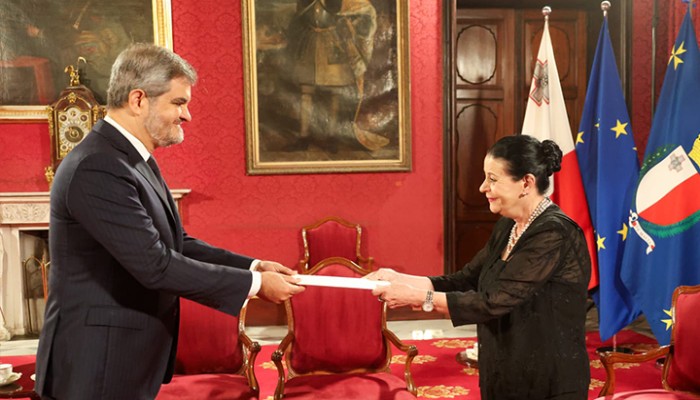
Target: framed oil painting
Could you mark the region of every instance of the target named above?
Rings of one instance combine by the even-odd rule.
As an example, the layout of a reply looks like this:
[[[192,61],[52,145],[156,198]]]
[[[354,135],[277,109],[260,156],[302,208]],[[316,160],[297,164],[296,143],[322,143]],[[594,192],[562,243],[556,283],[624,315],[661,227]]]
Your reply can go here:
[[[81,69],[81,83],[91,89],[100,104],[106,104],[106,92],[111,66],[117,55],[129,44],[135,42],[152,42],[172,49],[172,36],[170,0],[112,0],[108,1],[88,0],[0,0],[0,122],[47,120],[46,106],[56,100],[62,89],[69,85],[69,77],[63,70],[69,65],[77,65],[78,57],[82,57],[87,61]]]
[[[411,140],[409,66],[409,13],[408,0],[242,0],[246,122],[247,174],[272,174],[389,171],[407,171],[411,169]]]

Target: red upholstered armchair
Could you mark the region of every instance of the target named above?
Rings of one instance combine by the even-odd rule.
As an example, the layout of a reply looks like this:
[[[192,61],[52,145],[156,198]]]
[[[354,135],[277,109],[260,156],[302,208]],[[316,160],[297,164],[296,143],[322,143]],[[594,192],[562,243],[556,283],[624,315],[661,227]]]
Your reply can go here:
[[[258,399],[259,389],[254,370],[254,362],[261,346],[245,335],[244,326],[246,307],[242,309],[239,318],[228,315],[185,299],[181,299],[181,313],[179,338],[176,361],[176,374],[171,383],[162,386],[156,400],[187,399]]]
[[[373,257],[363,257],[361,254],[361,243],[362,229],[360,225],[349,222],[341,218],[331,216],[323,219],[311,225],[302,228],[301,233],[303,245],[304,257],[299,263],[299,271],[303,271],[307,270],[321,261],[327,258],[334,257],[341,257],[346,258],[370,270],[373,268]]]
[[[700,394],[700,353],[697,341],[700,336],[700,318],[696,315],[700,306],[700,285],[696,286],[679,286],[674,292],[672,302],[672,316],[673,324],[670,345],[663,346],[643,353],[631,354],[608,352],[599,355],[606,370],[607,380],[600,394],[602,399],[698,399]],[[626,392],[613,395],[615,384],[614,363],[636,363],[655,360],[661,357],[665,357],[662,375],[662,383],[664,390],[648,390],[632,392]]]
[[[285,302],[288,325],[288,333],[272,356],[278,371],[278,382],[274,399],[302,397],[311,393],[315,399],[355,398],[360,399],[414,399],[416,390],[410,370],[411,364],[418,351],[414,345],[405,345],[386,326],[386,305],[371,294],[370,290],[307,286],[306,290]],[[350,277],[361,277],[370,272],[351,261],[340,257],[333,257],[322,261],[304,274]],[[390,343],[407,355],[404,365],[404,380],[393,375],[388,371],[392,355]],[[285,379],[285,365],[288,371]]]

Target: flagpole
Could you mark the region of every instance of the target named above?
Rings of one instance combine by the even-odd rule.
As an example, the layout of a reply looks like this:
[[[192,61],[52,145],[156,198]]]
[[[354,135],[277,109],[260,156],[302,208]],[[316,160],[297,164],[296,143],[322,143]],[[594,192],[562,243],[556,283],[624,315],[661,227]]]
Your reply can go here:
[[[615,333],[612,337],[612,348],[608,347],[601,347],[596,350],[598,352],[603,352],[608,351],[617,352],[617,334]],[[603,17],[606,21],[608,16],[608,11],[611,7],[611,3],[610,2],[606,0],[601,2],[601,9],[603,12]]]
[[[688,12],[692,20],[693,16],[693,5],[695,0],[689,0],[689,7]]]
[[[609,351],[616,352],[617,350],[617,341],[616,332],[612,337],[612,348],[608,347],[601,347],[595,350],[598,352],[602,352]],[[611,7],[611,3],[610,2],[606,0],[601,2],[601,9],[603,12],[603,16],[604,20],[607,20],[608,15],[608,11]]]
[[[548,22],[549,18],[550,13],[551,15],[552,10],[550,6],[544,6],[542,9],[542,13],[546,22]]]
[[[651,99],[651,115],[653,119],[655,111],[655,92],[656,70],[656,44],[657,40],[656,35],[656,30],[658,22],[658,0],[654,0],[653,3],[652,28],[651,31],[652,38],[651,49],[651,81],[650,79],[651,87],[651,91],[650,95]]]

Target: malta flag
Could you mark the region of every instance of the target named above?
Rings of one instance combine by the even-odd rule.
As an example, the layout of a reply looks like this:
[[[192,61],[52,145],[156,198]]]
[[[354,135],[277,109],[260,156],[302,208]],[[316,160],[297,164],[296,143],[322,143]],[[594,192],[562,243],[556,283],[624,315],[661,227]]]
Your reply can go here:
[[[570,217],[581,227],[585,235],[592,264],[592,271],[589,289],[595,288],[598,284],[598,276],[596,243],[580,171],[562,91],[549,32],[548,17],[545,17],[544,29],[540,45],[522,130],[522,134],[526,134],[537,138],[541,141],[547,139],[555,141],[563,152],[562,169],[554,175],[550,198]]]

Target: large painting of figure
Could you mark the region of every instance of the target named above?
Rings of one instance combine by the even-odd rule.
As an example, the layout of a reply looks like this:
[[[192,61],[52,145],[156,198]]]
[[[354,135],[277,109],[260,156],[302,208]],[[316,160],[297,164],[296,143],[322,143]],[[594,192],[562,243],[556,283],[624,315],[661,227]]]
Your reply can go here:
[[[382,171],[410,170],[410,103],[408,50],[408,0],[243,0],[243,14],[247,148],[247,167],[250,174]]]
[[[69,76],[64,72],[67,65],[77,65],[78,56],[84,58],[87,63],[81,65],[81,83],[91,89],[100,103],[104,105],[111,65],[120,51],[133,42],[151,42],[172,48],[170,21],[170,0],[112,0],[108,1],[88,0],[0,0],[0,120],[46,119],[45,107],[57,98],[62,89],[69,85]]]

